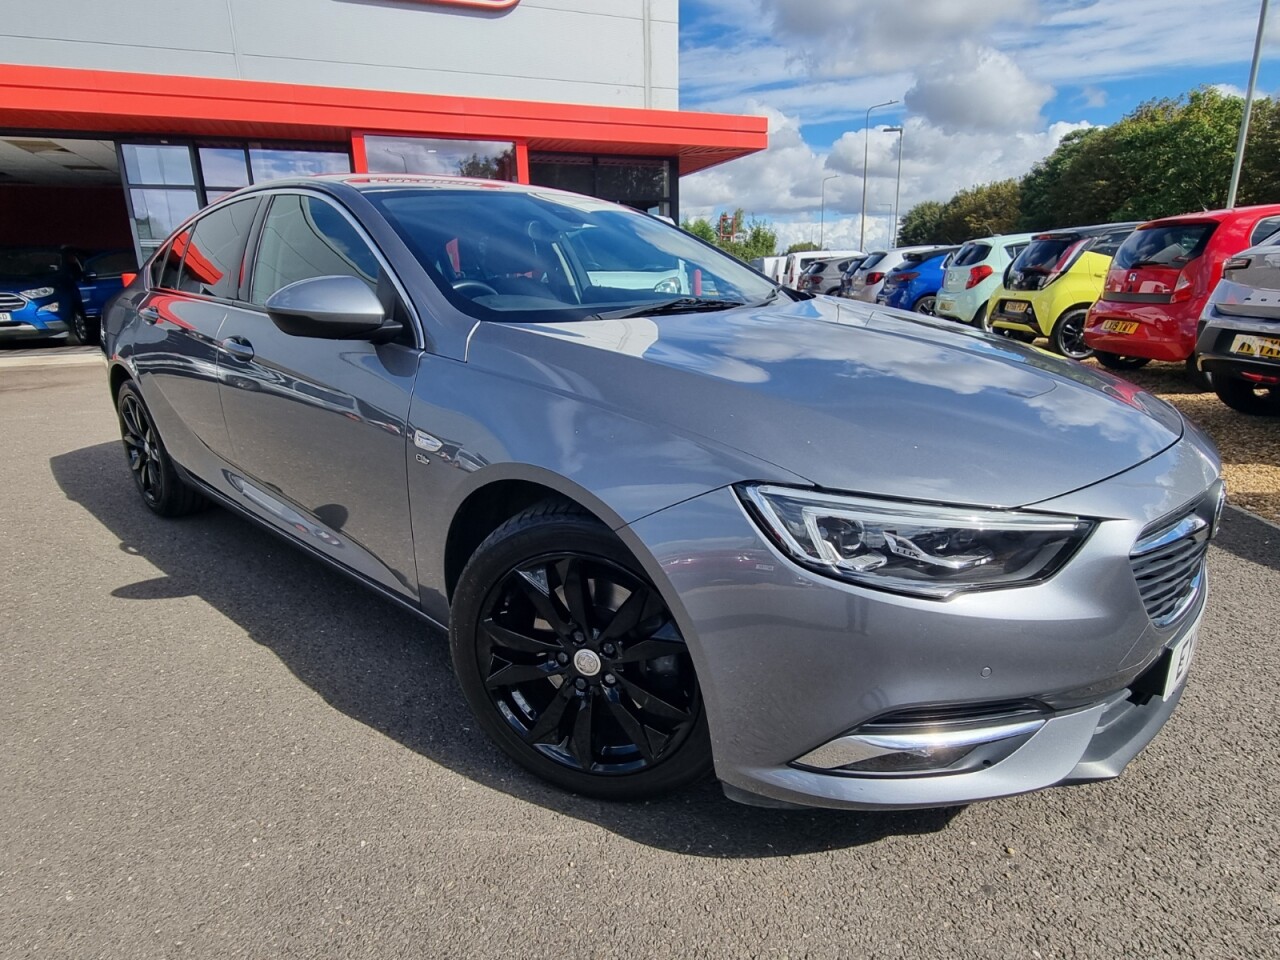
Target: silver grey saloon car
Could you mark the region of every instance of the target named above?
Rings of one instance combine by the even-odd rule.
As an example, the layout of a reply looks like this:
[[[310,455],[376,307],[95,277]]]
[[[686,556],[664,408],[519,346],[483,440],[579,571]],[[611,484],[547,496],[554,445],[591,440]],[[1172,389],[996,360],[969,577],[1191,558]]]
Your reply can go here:
[[[459,684],[483,728],[513,760],[565,789],[602,798],[631,798],[667,791],[714,772],[731,798],[756,804],[888,809],[948,805],[1116,776],[1171,715],[1184,688],[1206,599],[1205,555],[1224,502],[1219,460],[1210,442],[1168,405],[1121,380],[943,320],[786,291],[729,256],[652,216],[579,195],[492,181],[358,175],[271,183],[232,194],[197,214],[164,243],[107,314],[105,351],[129,469],[146,508],[171,518],[212,502],[242,513],[448,631]]]

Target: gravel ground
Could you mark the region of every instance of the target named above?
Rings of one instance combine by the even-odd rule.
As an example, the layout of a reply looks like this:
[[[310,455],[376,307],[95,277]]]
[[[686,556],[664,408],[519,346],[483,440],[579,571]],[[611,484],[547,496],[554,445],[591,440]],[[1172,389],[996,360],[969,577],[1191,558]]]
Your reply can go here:
[[[1211,392],[1200,392],[1187,381],[1183,365],[1153,362],[1146,367],[1120,375],[1172,403],[1199,425],[1213,438],[1221,453],[1231,503],[1280,523],[1280,418],[1247,416],[1231,410]]]
[[[1169,725],[1118,780],[948,810],[884,815],[770,811],[730,804],[710,782],[652,804],[605,804],[562,794],[514,769],[475,728],[456,689],[444,640],[404,613],[234,515],[215,509],[176,522],[157,519],[140,505],[123,461],[100,367],[0,372],[0,482],[9,495],[0,499],[0,848],[0,958],[377,958],[415,957],[784,958],[1274,958],[1280,955],[1280,853],[1277,835],[1280,645],[1272,601],[1280,592],[1280,533],[1232,510],[1208,559],[1214,587],[1187,693]]]

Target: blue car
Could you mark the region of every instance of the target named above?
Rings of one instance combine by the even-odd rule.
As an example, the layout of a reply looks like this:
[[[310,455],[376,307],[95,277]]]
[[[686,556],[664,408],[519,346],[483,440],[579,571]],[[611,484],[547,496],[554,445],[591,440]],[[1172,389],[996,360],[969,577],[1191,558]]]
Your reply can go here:
[[[908,311],[931,315],[935,312],[937,295],[945,279],[945,267],[958,247],[952,247],[920,253],[908,253],[901,264],[888,273],[883,286],[876,298],[877,303]]]
[[[138,266],[135,253],[131,250],[120,250],[87,255],[83,261],[83,269],[79,277],[78,288],[82,310],[80,320],[73,329],[80,341],[87,344],[97,343],[100,337],[100,325],[104,307],[108,301],[124,288],[123,277],[124,273],[136,273]]]
[[[68,248],[46,247],[0,248],[0,342],[27,340],[52,340],[68,342],[72,333],[83,343],[90,344],[98,342],[101,314],[106,302],[123,288],[122,273],[136,269],[136,260],[131,250],[87,255]]]

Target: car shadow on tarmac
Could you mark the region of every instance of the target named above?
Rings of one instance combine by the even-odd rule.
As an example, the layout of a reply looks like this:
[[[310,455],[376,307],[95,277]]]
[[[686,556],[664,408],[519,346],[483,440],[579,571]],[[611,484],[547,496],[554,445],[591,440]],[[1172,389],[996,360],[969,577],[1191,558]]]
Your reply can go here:
[[[112,596],[137,602],[194,595],[243,628],[252,639],[270,649],[292,672],[334,708],[437,763],[480,784],[563,815],[592,822],[636,842],[674,852],[704,857],[745,858],[783,856],[873,843],[887,836],[936,832],[945,828],[961,808],[885,813],[774,810],[743,806],[725,799],[716,783],[707,781],[667,798],[641,803],[606,803],[564,793],[526,774],[496,750],[475,724],[455,682],[444,634],[245,519],[218,508],[179,520],[165,520],[148,513],[135,492],[118,443],[104,443],[58,456],[49,461],[55,479],[68,498],[84,507],[119,539],[122,552],[141,555],[164,575],[115,589]]]
[[[1250,513],[1228,506],[1223,515],[1222,523],[1218,537],[1214,542],[1216,546],[1246,561],[1280,572],[1280,528],[1262,520]]]

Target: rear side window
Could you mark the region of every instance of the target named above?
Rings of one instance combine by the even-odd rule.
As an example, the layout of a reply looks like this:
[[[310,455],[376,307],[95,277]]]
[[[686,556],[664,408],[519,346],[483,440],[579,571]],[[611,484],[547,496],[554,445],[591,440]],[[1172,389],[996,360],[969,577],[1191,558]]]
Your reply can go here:
[[[190,293],[230,299],[237,298],[241,280],[241,267],[245,241],[252,226],[259,202],[257,198],[249,198],[215,209],[197,221],[183,261],[178,288]]]
[[[335,207],[318,198],[299,195],[281,195],[274,198],[264,223],[254,260],[250,301],[261,305],[276,291],[296,281],[322,276],[345,275],[357,277],[377,291],[380,270],[376,256],[353,225]]]
[[[1044,285],[1044,281],[1063,257],[1065,253],[1077,243],[1078,237],[1055,237],[1032,240],[1010,267],[1007,274],[1007,285],[1010,289],[1033,290],[1039,289]]]
[[[882,251],[880,252],[874,252],[868,255],[862,262],[859,267],[860,270],[869,270],[877,265],[887,256],[887,252]]]
[[[953,265],[959,267],[976,265],[985,261],[991,252],[991,248],[989,244],[978,242],[970,242],[963,245],[953,261]]]
[[[1280,217],[1271,217],[1261,220],[1253,230],[1249,243],[1250,246],[1261,244],[1265,240],[1280,230]]]
[[[1137,230],[1130,234],[1116,253],[1113,265],[1121,269],[1132,269],[1152,266],[1175,267],[1179,269],[1189,261],[1201,255],[1217,226],[1214,222],[1193,223],[1169,225]]]
[[[179,234],[158,255],[152,266],[152,281],[154,286],[169,289],[178,289],[179,277],[183,256],[189,244],[191,233],[188,228]]]
[[[1028,244],[1024,242],[1005,246],[1005,251],[1008,257],[1012,260],[1016,259],[1027,246]]]

